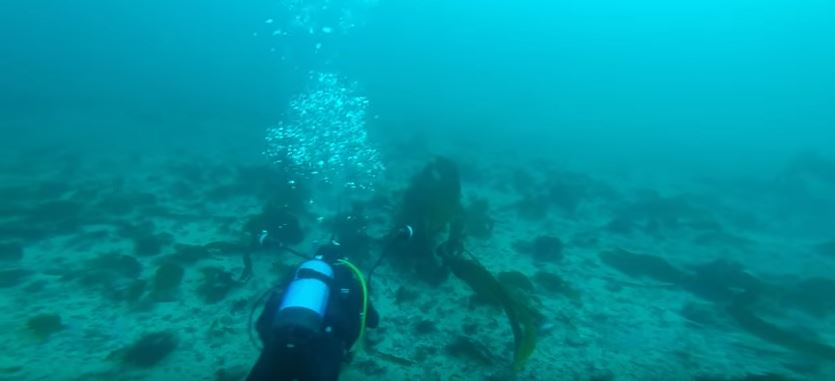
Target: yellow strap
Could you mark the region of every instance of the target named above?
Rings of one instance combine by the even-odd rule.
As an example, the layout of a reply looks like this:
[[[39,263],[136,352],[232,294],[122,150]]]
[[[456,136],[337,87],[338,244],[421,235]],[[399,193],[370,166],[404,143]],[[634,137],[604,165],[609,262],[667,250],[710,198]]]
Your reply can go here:
[[[360,316],[360,331],[356,343],[361,346],[362,344],[365,332],[368,303],[367,287],[365,279],[361,271],[354,265],[346,259],[338,259],[337,264],[343,265],[349,268],[360,282],[362,293],[362,310]]]

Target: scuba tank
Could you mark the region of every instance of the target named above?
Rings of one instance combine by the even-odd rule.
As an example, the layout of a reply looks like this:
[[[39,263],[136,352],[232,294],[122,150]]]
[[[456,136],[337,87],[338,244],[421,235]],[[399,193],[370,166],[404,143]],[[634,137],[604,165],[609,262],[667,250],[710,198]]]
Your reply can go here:
[[[311,333],[319,333],[323,327],[324,317],[328,307],[328,303],[335,275],[332,266],[321,258],[328,257],[339,258],[332,252],[340,246],[334,240],[331,245],[321,247],[315,258],[309,259],[302,253],[290,247],[284,246],[280,248],[297,256],[308,259],[296,270],[292,281],[288,285],[276,310],[272,322],[272,328],[298,331],[300,328]],[[397,243],[410,240],[414,233],[413,227],[406,225],[394,233],[389,244],[371,268],[366,278],[361,271],[349,261],[343,258],[337,259],[334,265],[339,266],[344,266],[351,271],[359,282],[362,299],[360,331],[357,341],[361,343],[364,335],[368,306],[368,297],[371,275]],[[261,349],[253,334],[253,319],[257,306],[262,304],[267,297],[279,288],[276,286],[264,292],[257,300],[250,311],[248,332],[250,340],[256,348]],[[266,238],[265,233],[261,235]]]
[[[302,329],[316,334],[322,329],[323,321],[327,308],[334,276],[334,272],[331,265],[318,258],[303,262],[296,271],[293,279],[289,284],[277,309],[273,326],[280,329],[287,328],[295,330]]]

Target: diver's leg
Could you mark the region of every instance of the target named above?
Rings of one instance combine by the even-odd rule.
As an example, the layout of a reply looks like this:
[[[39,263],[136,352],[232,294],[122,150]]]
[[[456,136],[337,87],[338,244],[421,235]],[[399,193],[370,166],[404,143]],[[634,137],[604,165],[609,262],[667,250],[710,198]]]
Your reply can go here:
[[[311,346],[309,346],[305,358],[306,365],[303,374],[302,381],[338,381],[341,366],[344,358],[344,345],[340,340],[331,335],[323,335],[312,341]]]
[[[274,350],[264,349],[247,377],[246,381],[289,381],[294,380],[298,377],[300,361],[299,351],[284,349]]]

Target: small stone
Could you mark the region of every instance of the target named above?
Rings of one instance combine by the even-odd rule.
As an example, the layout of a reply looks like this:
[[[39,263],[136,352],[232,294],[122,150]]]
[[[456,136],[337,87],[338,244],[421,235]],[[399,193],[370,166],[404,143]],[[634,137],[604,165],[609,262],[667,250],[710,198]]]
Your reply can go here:
[[[53,334],[58,332],[64,329],[64,325],[62,323],[60,315],[51,313],[46,314],[40,314],[30,318],[27,322],[27,328],[31,331],[38,337],[42,339],[47,339]]]
[[[143,336],[138,341],[126,348],[123,359],[126,364],[142,368],[148,368],[156,365],[168,356],[178,345],[178,339],[172,332],[155,332]]]
[[[536,260],[545,261],[560,261],[563,257],[563,243],[559,238],[552,236],[545,236],[537,237],[533,245],[533,256]]]

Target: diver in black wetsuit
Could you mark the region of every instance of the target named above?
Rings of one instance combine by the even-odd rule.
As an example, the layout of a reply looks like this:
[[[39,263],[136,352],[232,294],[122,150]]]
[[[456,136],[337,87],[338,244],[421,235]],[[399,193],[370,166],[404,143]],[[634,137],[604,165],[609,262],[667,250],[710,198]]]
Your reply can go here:
[[[379,320],[378,314],[367,300],[367,289],[361,274],[353,265],[342,257],[338,243],[321,247],[313,258],[302,263],[294,272],[284,287],[272,293],[256,323],[256,328],[263,345],[260,356],[247,377],[247,381],[338,381],[341,364],[353,345],[363,335],[365,327],[376,328]]]

